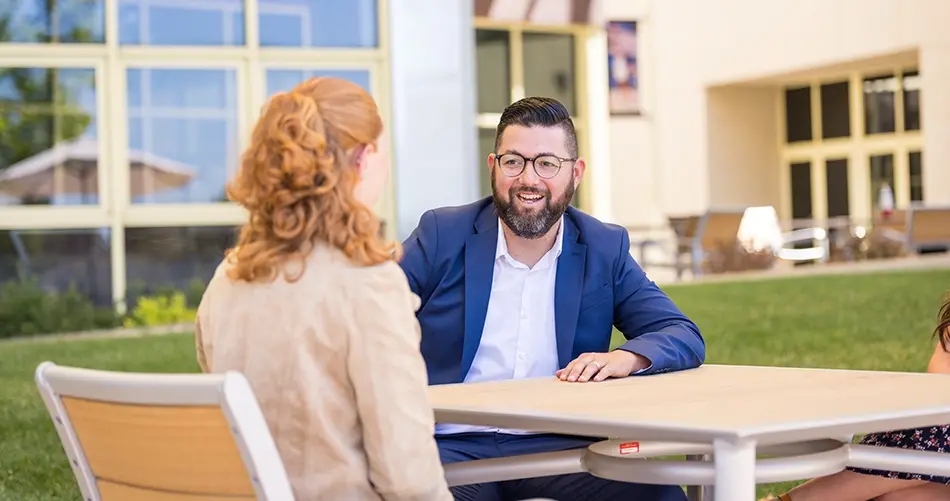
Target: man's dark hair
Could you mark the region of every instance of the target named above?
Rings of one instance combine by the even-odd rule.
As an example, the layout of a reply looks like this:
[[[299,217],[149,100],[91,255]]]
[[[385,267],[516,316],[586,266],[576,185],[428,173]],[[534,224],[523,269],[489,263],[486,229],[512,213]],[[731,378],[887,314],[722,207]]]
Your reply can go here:
[[[578,157],[578,145],[576,133],[570,114],[564,105],[554,99],[543,97],[526,97],[509,105],[503,112],[496,130],[495,146],[496,154],[499,147],[504,130],[511,125],[517,125],[525,127],[539,126],[546,127],[560,127],[564,130],[566,137],[566,145],[569,155],[573,158]]]

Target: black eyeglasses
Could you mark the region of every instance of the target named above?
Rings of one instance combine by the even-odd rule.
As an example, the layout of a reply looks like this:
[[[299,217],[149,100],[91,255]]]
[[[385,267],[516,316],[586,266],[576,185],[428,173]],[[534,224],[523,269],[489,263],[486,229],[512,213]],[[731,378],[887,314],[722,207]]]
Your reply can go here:
[[[573,162],[577,160],[576,158],[563,158],[553,155],[546,154],[533,157],[526,157],[516,153],[508,153],[501,155],[496,154],[497,165],[506,177],[516,177],[520,176],[529,161],[532,162],[535,171],[540,178],[550,179],[557,175],[564,162]]]

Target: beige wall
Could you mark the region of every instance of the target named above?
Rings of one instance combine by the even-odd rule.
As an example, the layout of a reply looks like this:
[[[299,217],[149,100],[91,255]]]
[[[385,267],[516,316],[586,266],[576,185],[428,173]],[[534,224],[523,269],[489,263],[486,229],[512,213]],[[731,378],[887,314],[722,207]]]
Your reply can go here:
[[[950,42],[940,44],[935,44],[923,47],[920,52],[922,89],[921,94],[921,117],[924,134],[923,167],[924,199],[927,203],[950,204],[950,85]],[[943,32],[950,39],[950,31],[943,25]],[[944,20],[950,22],[950,13]]]
[[[918,60],[921,77],[925,199],[928,203],[950,203],[950,180],[950,112],[950,0],[719,0],[712,2],[689,0],[661,0],[600,1],[602,19],[638,19],[641,98],[645,112],[642,117],[614,117],[609,120],[612,219],[633,225],[665,220],[665,214],[700,211],[712,205],[778,204],[781,197],[778,149],[779,119],[779,91],[786,83],[800,81],[822,74],[844,76],[881,57],[891,55]],[[593,48],[589,58],[606,58],[605,51],[597,54]]]
[[[707,95],[708,151],[709,176],[708,199],[709,206],[721,208],[755,205],[771,205],[777,208],[781,202],[779,173],[780,167],[776,138],[778,134],[778,110],[776,104],[780,92],[776,87],[729,86],[711,89]]]
[[[597,176],[599,171],[609,173],[609,183],[603,183],[594,194],[595,199],[609,192],[609,207],[604,208],[607,218],[624,225],[641,225],[662,224],[665,220],[658,198],[661,181],[656,169],[657,162],[655,157],[652,96],[653,90],[651,84],[653,55],[651,26],[649,20],[650,0],[635,0],[619,1],[604,0],[600,1],[601,18],[595,21],[601,23],[609,19],[638,21],[638,69],[640,76],[638,92],[642,111],[640,116],[611,116],[605,110],[602,117],[608,125],[604,132],[607,138],[604,145],[610,153],[600,164],[592,166],[592,176]],[[606,38],[593,48],[589,59],[603,61],[601,72],[589,77],[591,90],[601,89],[604,96],[602,106],[606,107],[608,103],[605,90],[608,85],[606,57]]]

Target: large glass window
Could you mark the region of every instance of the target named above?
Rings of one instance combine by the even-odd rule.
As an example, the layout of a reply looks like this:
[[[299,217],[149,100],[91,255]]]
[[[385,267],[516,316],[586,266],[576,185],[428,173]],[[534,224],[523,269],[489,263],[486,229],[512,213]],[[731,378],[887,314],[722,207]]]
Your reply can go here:
[[[103,43],[105,39],[105,0],[1,0],[0,5],[0,42],[29,43]]]
[[[225,201],[224,189],[227,178],[236,165],[238,155],[236,71],[228,69],[135,69],[128,70],[129,161],[131,198],[133,203],[207,203]]]
[[[828,159],[825,164],[826,194],[826,198],[827,214],[829,218],[841,217],[850,215],[849,202],[849,191],[848,158]]]
[[[0,0],[0,285],[24,273],[36,278],[45,291],[66,290],[71,284],[103,306],[175,288],[187,292],[192,301],[234,241],[234,229],[245,223],[246,211],[226,199],[226,184],[237,168],[256,116],[269,96],[317,75],[345,78],[367,89],[385,109],[388,90],[376,83],[388,80],[388,54],[380,48],[379,32],[389,20],[379,16],[382,0],[61,0]],[[390,193],[378,207],[382,220],[393,217]],[[379,143],[380,153],[388,155],[385,135]],[[116,12],[106,17],[106,4]]]
[[[374,47],[378,45],[377,10],[377,0],[259,0],[259,19],[260,41],[262,47]]]
[[[476,29],[477,99],[479,113],[501,113],[507,105],[511,103],[510,47],[509,32],[498,30]]]
[[[813,218],[812,201],[811,162],[797,162],[790,165],[790,177],[791,197],[792,219],[797,220],[807,220]]]
[[[298,84],[307,79],[319,76],[341,78],[356,83],[371,92],[370,75],[369,70],[334,70],[322,69],[318,70],[288,69],[270,69],[266,71],[266,92],[268,96],[281,92],[292,90]]]
[[[788,89],[785,92],[785,107],[786,141],[790,143],[804,141],[810,141],[812,137],[811,91],[809,87]]]
[[[142,295],[154,294],[167,289],[184,291],[194,303],[214,273],[224,256],[225,251],[235,245],[238,228],[229,226],[220,227],[209,226],[205,227],[165,227],[129,228],[125,230],[126,266],[127,281],[130,299]]]
[[[913,151],[908,153],[909,171],[909,190],[910,188],[909,198],[911,202],[919,202],[923,201],[923,186],[922,163],[922,155],[920,151]]]
[[[893,133],[896,129],[895,122],[895,93],[897,85],[897,80],[893,75],[865,78],[863,83],[864,91],[865,121],[865,134]]]
[[[852,72],[833,77],[818,79],[807,85],[797,85],[784,88],[786,136],[782,150],[783,164],[792,166],[790,192],[786,198],[789,202],[782,209],[782,217],[796,217],[808,208],[815,220],[847,216],[853,225],[865,227],[879,214],[882,200],[897,210],[923,199],[920,152],[924,144],[920,133],[920,99],[919,76],[915,69],[909,67],[905,71],[863,73]],[[800,159],[811,159],[812,169],[825,167],[823,173],[811,172],[814,195],[825,193],[828,199],[815,201],[814,205],[806,205],[805,173],[804,164],[795,164]],[[820,138],[815,136],[812,125],[818,126],[815,115],[820,121]]]
[[[850,118],[849,81],[822,84],[820,90],[821,104],[822,139],[845,138],[850,136]]]
[[[120,43],[124,45],[143,45],[166,46],[183,45],[198,46],[243,45],[245,41],[244,0],[119,0],[119,33]]]
[[[880,155],[872,155],[869,159],[869,167],[870,187],[871,191],[870,196],[873,214],[881,211],[881,201],[886,200],[891,204],[894,200],[895,184],[894,161],[894,156],[891,154],[884,154]]]
[[[920,77],[916,71],[912,71],[903,73],[902,86],[904,109],[904,130],[910,131],[920,130]]]
[[[571,113],[576,113],[574,50],[574,37],[570,34],[536,33],[527,32],[523,35],[524,65],[524,82],[525,94],[529,96],[540,96],[553,98],[561,102]]]
[[[95,70],[90,68],[1,68],[0,73],[0,205],[70,205],[99,203],[98,178],[100,148],[97,139]]]
[[[583,132],[586,128],[586,118],[579,109],[577,92],[583,73],[576,68],[575,53],[578,32],[568,29],[547,30],[544,26],[515,24],[505,26],[493,21],[483,24],[476,18],[475,42],[476,46],[477,107],[476,128],[479,148],[478,157],[471,167],[478,171],[480,194],[485,197],[492,193],[486,162],[487,155],[494,150],[494,138],[499,116],[509,104],[526,96],[541,96],[556,99],[568,109],[578,131],[579,147],[582,156],[586,156]],[[585,192],[591,181],[585,181],[575,195],[574,204],[583,207]]]
[[[479,174],[480,197],[490,196],[492,192],[491,181],[491,173],[488,167],[487,161],[489,154],[494,153],[495,141],[495,130],[484,128],[478,130],[479,156],[475,164]]]
[[[110,228],[97,228],[93,229],[47,229],[25,230],[0,230],[0,283],[23,278],[35,279],[46,290],[63,292],[72,288],[90,297],[98,306],[112,306],[112,277],[110,255]]]

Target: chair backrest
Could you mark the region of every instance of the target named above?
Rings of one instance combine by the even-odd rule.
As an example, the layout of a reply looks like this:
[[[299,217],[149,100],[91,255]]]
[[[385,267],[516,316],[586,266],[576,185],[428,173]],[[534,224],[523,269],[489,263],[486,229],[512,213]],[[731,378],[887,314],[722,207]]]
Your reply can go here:
[[[912,205],[907,212],[907,221],[906,226],[908,246],[914,249],[932,245],[950,245],[950,206],[930,206]]]
[[[739,209],[711,209],[704,214],[700,220],[697,232],[698,245],[703,251],[708,251],[722,244],[730,245],[736,241],[742,220],[745,213],[745,208]]]
[[[669,216],[668,220],[670,227],[674,232],[677,248],[677,253],[690,253],[692,250],[692,241],[695,239],[700,219],[700,215],[690,215],[688,216]]]
[[[700,216],[696,215],[689,215],[687,216],[669,216],[668,219],[669,226],[671,227],[678,238],[691,238],[695,236],[697,226]]]
[[[36,382],[65,450],[85,501],[110,501],[145,499],[152,501],[219,500],[293,500],[293,493],[282,462],[250,385],[241,373],[211,374],[148,374],[111,372],[59,366],[45,361],[36,368]]]
[[[908,220],[907,210],[901,209],[897,209],[892,212],[888,218],[880,217],[875,218],[872,226],[876,229],[885,229],[905,233]]]

